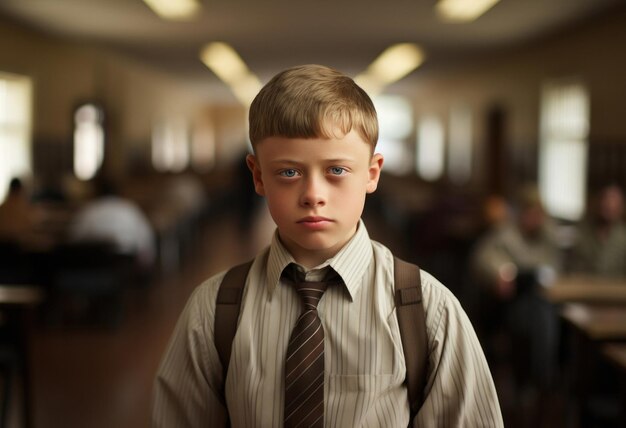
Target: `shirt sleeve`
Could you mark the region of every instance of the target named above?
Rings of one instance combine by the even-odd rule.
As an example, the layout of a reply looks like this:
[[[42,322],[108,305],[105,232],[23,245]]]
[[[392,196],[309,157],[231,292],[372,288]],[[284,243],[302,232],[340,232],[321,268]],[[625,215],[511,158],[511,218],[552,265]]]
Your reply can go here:
[[[503,421],[495,387],[483,352],[470,321],[458,301],[451,292],[430,275],[422,270],[422,281],[429,348],[429,359],[428,378],[423,406],[413,420],[413,427],[503,427]]]
[[[152,401],[152,427],[227,427],[228,413],[222,401],[222,392],[223,379],[222,368],[213,341],[215,305],[217,292],[224,274],[220,274],[210,279],[194,291],[180,317],[159,368],[155,380]]]

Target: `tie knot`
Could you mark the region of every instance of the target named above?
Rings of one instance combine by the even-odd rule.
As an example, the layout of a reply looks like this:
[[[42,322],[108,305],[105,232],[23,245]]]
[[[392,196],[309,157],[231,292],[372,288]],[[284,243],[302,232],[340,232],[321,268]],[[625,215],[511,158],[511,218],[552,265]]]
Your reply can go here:
[[[307,282],[305,281],[296,283],[296,289],[304,305],[306,310],[316,310],[319,302],[323,294],[326,290],[328,286],[328,282]]]
[[[339,277],[334,270],[330,268],[323,281],[305,281],[303,272],[300,272],[295,264],[291,264],[283,273],[283,278],[293,283],[303,303],[306,310],[316,310],[319,302],[329,285],[339,281]]]

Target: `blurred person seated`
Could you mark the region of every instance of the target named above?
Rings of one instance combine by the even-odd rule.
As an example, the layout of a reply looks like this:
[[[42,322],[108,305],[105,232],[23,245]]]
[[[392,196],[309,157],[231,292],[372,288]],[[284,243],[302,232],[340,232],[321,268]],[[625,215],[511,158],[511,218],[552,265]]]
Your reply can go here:
[[[35,229],[39,219],[38,212],[31,204],[23,184],[19,178],[14,178],[10,181],[6,199],[0,206],[0,283],[17,284],[25,284],[37,282],[38,278],[31,268],[31,256],[28,251],[32,247],[28,244],[34,241]]]
[[[577,239],[572,252],[571,268],[574,273],[582,273],[616,278],[621,277],[626,277],[626,226],[624,220],[624,195],[621,188],[615,184],[611,184],[602,188],[595,197],[592,203],[587,218],[579,225]]]
[[[34,203],[41,204],[64,204],[68,202],[68,197],[63,186],[62,179],[58,174],[45,173],[39,176],[36,176],[33,185],[33,191],[31,199]]]
[[[485,230],[490,230],[504,224],[509,218],[509,208],[505,199],[499,195],[493,194],[486,198],[483,204],[483,218]]]
[[[31,232],[37,221],[37,215],[29,200],[27,193],[22,182],[19,178],[13,178],[10,182],[6,199],[0,206],[0,241],[6,241],[17,242]]]
[[[136,203],[132,201],[119,196],[113,184],[108,179],[101,179],[96,182],[97,197],[86,203],[76,214],[70,223],[68,233],[69,243],[94,242],[112,243],[112,249],[118,253],[132,256],[141,275],[149,275],[154,265],[156,253],[156,243],[154,231],[148,219]]]
[[[533,186],[526,186],[520,192],[510,217],[496,221],[479,241],[473,251],[470,262],[474,281],[480,285],[480,310],[482,326],[489,340],[496,329],[503,328],[513,347],[511,355],[521,360],[513,362],[519,383],[529,380],[530,384],[518,386],[545,389],[550,388],[555,372],[559,337],[558,330],[558,318],[553,307],[537,294],[539,285],[554,278],[562,266],[562,258],[551,223],[544,211],[537,189]]]

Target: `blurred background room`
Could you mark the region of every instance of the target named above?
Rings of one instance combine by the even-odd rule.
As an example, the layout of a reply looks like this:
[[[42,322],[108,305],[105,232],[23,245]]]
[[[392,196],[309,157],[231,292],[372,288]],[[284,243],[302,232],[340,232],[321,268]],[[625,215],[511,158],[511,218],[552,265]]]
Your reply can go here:
[[[334,67],[355,78],[373,97],[381,126],[377,150],[385,156],[384,173],[378,191],[368,197],[364,218],[372,237],[439,278],[460,300],[476,328],[494,376],[506,427],[626,427],[626,235],[623,192],[626,187],[626,2],[617,0],[431,0],[306,2],[279,0],[1,0],[0,5],[0,427],[75,428],[148,427],[152,381],[177,318],[192,290],[208,277],[251,257],[267,244],[275,228],[261,198],[254,193],[244,159],[250,149],[247,133],[247,107],[258,90],[278,71],[298,64],[317,63]]]

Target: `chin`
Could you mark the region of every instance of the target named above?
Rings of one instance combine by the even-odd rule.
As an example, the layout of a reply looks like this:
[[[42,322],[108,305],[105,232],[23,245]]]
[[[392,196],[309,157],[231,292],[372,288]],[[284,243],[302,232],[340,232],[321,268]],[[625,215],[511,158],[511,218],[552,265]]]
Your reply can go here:
[[[304,249],[308,251],[324,251],[328,250],[334,246],[333,243],[323,240],[307,240],[300,243],[300,246]]]
[[[298,246],[299,246],[305,250],[314,252],[321,251],[326,251],[336,246],[338,241],[325,239],[321,237],[309,237],[309,239],[303,239],[296,241]]]

